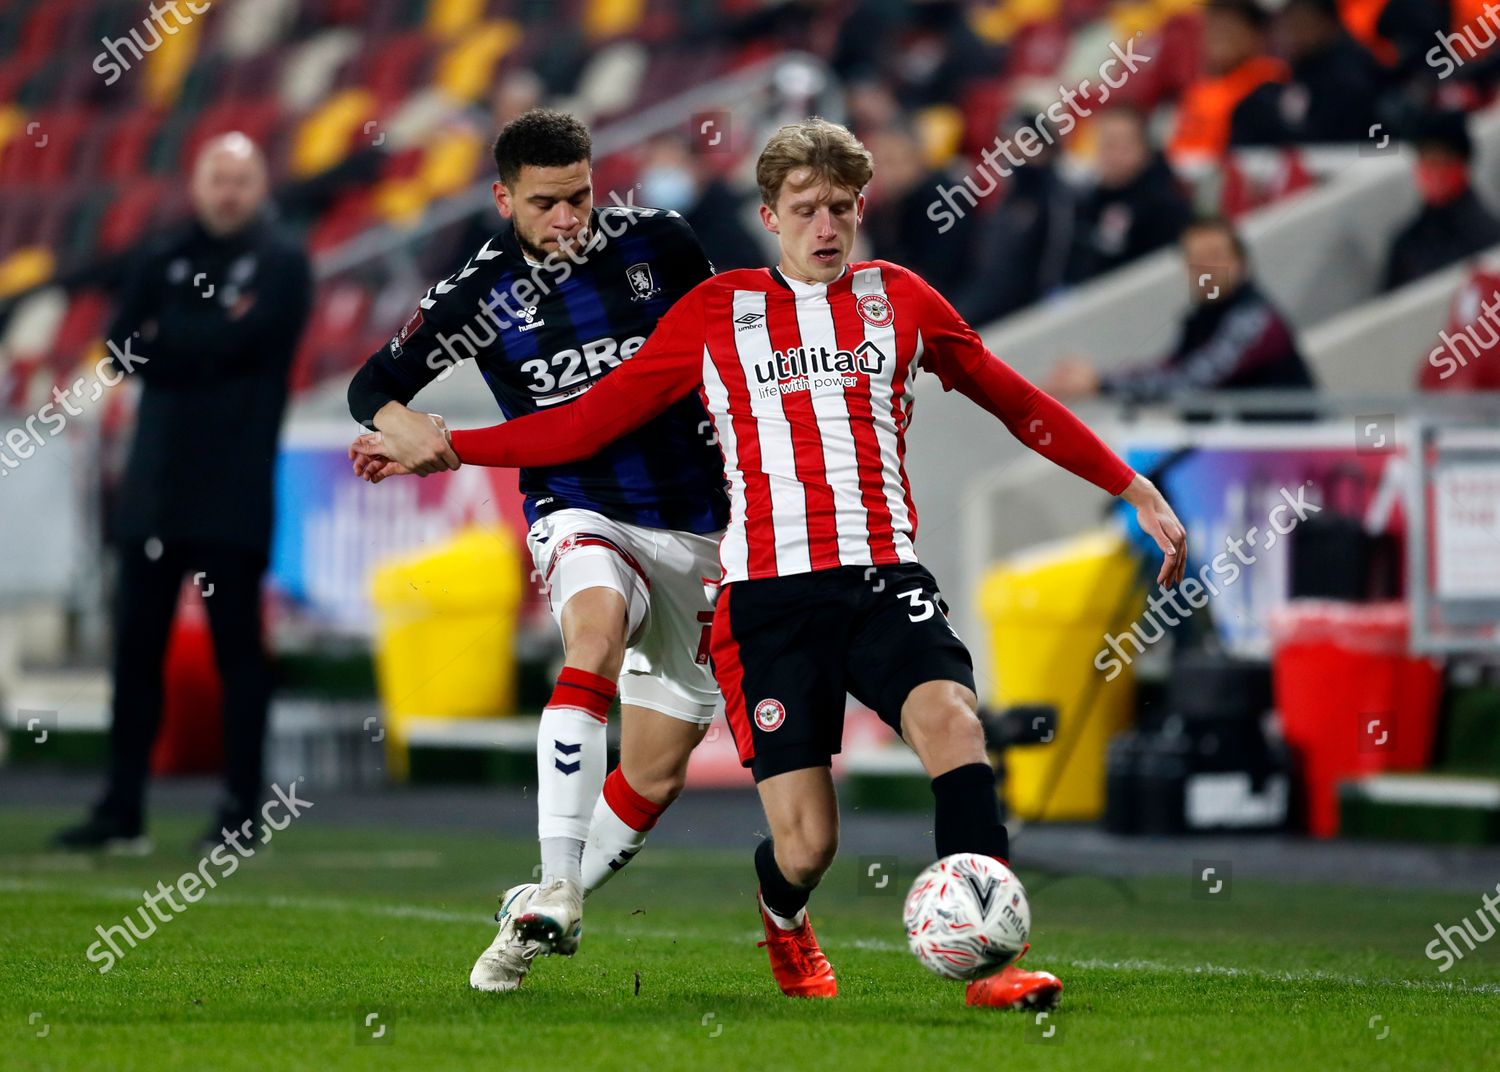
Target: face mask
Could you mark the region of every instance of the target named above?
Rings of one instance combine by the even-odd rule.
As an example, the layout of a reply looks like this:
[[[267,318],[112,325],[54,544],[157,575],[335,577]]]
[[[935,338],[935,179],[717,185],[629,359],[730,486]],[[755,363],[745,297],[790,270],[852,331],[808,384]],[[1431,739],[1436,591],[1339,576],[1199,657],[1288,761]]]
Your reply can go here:
[[[692,207],[696,194],[696,185],[692,174],[684,168],[670,166],[648,167],[641,176],[641,202],[647,206],[679,211],[685,211]]]
[[[1467,165],[1460,161],[1418,161],[1415,170],[1415,183],[1422,200],[1430,206],[1441,206],[1452,202],[1468,188]]]

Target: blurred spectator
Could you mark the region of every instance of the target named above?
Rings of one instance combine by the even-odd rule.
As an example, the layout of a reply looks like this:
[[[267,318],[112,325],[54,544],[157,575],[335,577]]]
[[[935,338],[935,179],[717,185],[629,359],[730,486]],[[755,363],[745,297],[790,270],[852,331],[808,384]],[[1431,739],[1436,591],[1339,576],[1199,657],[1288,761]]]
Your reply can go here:
[[[861,0],[843,22],[831,66],[845,83],[875,77],[891,85],[898,99],[908,108],[953,104],[962,98],[963,90],[972,79],[999,69],[999,56],[972,31],[962,0]]]
[[[1430,99],[1444,88],[1445,106],[1476,106],[1482,99],[1473,96],[1475,85],[1492,85],[1500,71],[1500,49],[1496,49],[1498,19],[1493,0],[1389,0],[1378,22],[1379,32],[1393,42],[1399,72],[1410,81],[1429,84],[1434,90],[1425,95]]]
[[[903,114],[899,103],[888,86],[876,78],[863,78],[847,86],[845,92],[845,102],[849,115],[849,127],[866,143],[880,131],[903,122]]]
[[[1230,142],[1232,116],[1237,106],[1261,84],[1287,82],[1291,74],[1284,62],[1268,54],[1269,15],[1253,0],[1210,0],[1204,9],[1203,30],[1204,76],[1187,87],[1180,102],[1176,130],[1167,150],[1174,164],[1199,163],[1221,157]]]
[[[1042,386],[1059,398],[1102,395],[1138,401],[1153,401],[1184,392],[1230,389],[1312,387],[1313,381],[1287,321],[1253,282],[1244,243],[1228,222],[1216,218],[1191,223],[1180,239],[1192,300],[1174,348],[1161,359],[1101,374],[1087,358],[1075,356],[1061,360]]]
[[[160,724],[165,651],[185,576],[193,573],[204,595],[223,692],[226,797],[203,842],[216,844],[258,812],[265,788],[263,758],[271,677],[262,640],[260,585],[269,554],[273,513],[272,479],[291,363],[313,299],[307,256],[264,217],[268,179],[261,151],[237,132],[210,140],[194,163],[191,186],[194,222],[152,244],[126,279],[125,292],[108,336],[116,367],[144,383],[115,525],[120,564],[116,605],[109,779],[105,794],[84,823],[58,834],[60,847],[86,849],[137,842],[142,838],[149,756]]]
[[[512,120],[524,113],[542,105],[545,97],[545,86],[539,75],[530,68],[514,68],[505,74],[496,85],[491,97],[489,114],[490,132],[493,136]]]
[[[973,244],[972,268],[965,274],[970,282],[956,292],[953,303],[966,321],[978,326],[1048,297],[1063,285],[1073,240],[1077,197],[1056,166],[1056,134],[1049,132],[1038,143],[1039,151],[1011,172],[1009,186],[998,209],[980,222]],[[1007,136],[1036,121],[1032,113],[1008,125]],[[1044,119],[1034,127],[1039,133],[1046,124]]]
[[[942,233],[926,211],[939,197],[938,189],[946,176],[926,166],[920,141],[910,127],[902,125],[879,130],[865,141],[873,156],[877,188],[871,193],[862,230],[871,244],[874,256],[910,267],[940,291],[949,295],[972,270],[966,254],[972,230],[956,225]]]
[[[1500,273],[1476,270],[1455,293],[1449,307],[1446,327],[1439,333],[1438,342],[1427,354],[1418,371],[1417,383],[1422,390],[1459,392],[1500,389]]]
[[[1096,141],[1096,183],[1078,202],[1072,254],[1067,274],[1069,283],[1077,283],[1101,275],[1175,242],[1192,215],[1189,202],[1161,153],[1152,147],[1145,116],[1135,108],[1119,107],[1098,114],[1092,126]]]
[[[1472,188],[1469,172],[1473,149],[1464,114],[1459,112],[1433,112],[1419,122],[1413,140],[1416,150],[1415,181],[1423,206],[1415,218],[1400,231],[1390,249],[1384,280],[1385,290],[1392,290],[1500,243],[1500,222]]]
[[[716,271],[764,267],[770,262],[766,252],[753,237],[744,222],[743,199],[736,195],[724,180],[707,169],[704,156],[693,153],[687,141],[677,135],[662,135],[648,143],[642,159],[639,199],[640,205],[678,211],[688,220]]]
[[[1375,119],[1375,104],[1380,87],[1380,73],[1374,58],[1352,39],[1341,24],[1336,0],[1288,0],[1276,19],[1283,53],[1292,66],[1290,83],[1267,82],[1254,89],[1233,111],[1230,143],[1237,145],[1277,145],[1348,142],[1367,138]]]

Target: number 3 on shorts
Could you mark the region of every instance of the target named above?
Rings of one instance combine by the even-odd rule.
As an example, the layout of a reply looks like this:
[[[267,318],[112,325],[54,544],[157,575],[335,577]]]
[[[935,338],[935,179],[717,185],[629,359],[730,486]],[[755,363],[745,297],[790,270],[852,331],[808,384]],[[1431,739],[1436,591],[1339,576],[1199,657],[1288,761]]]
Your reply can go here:
[[[933,616],[936,612],[936,608],[933,602],[925,596],[920,588],[898,593],[899,598],[907,599],[911,602],[912,608],[908,613],[909,620],[915,623],[925,621]]]

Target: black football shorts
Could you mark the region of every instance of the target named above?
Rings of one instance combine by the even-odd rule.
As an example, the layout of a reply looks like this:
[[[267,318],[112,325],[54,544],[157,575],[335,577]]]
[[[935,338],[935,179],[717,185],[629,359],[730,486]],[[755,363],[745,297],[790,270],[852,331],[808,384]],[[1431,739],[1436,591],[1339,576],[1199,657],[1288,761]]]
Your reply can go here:
[[[899,734],[902,705],[915,687],[931,680],[952,680],[974,690],[972,660],[967,649],[948,623],[946,606],[929,571],[917,563],[878,566],[849,566],[781,577],[734,582],[720,592],[712,628],[711,651],[714,670],[725,701],[727,719],[743,764],[751,768],[756,781],[793,770],[829,765],[841,748],[846,692],[870,708]]]

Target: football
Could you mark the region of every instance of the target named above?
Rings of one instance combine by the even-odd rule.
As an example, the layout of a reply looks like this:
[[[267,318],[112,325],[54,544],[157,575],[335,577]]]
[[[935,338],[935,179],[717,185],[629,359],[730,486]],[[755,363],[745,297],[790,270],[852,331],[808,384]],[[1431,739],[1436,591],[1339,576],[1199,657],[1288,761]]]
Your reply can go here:
[[[929,866],[918,876],[904,903],[904,921],[910,950],[925,967],[941,977],[970,981],[993,974],[1015,961],[1026,948],[1030,926],[1029,902],[1021,882],[1007,866],[992,857],[966,853],[947,856]]]

